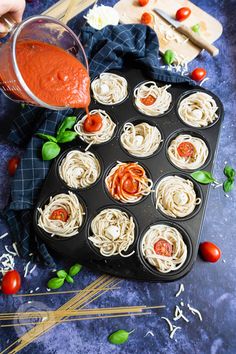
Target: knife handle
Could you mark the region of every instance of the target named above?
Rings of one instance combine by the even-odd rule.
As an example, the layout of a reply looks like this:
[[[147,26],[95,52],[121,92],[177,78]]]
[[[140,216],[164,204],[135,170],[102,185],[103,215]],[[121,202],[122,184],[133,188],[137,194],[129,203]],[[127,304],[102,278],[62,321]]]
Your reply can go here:
[[[219,49],[217,48],[213,45],[208,42],[198,34],[194,32],[193,32],[191,28],[184,25],[177,27],[178,32],[185,35],[186,37],[190,39],[191,42],[201,48],[206,50],[208,52],[213,56],[217,56],[219,53]]]

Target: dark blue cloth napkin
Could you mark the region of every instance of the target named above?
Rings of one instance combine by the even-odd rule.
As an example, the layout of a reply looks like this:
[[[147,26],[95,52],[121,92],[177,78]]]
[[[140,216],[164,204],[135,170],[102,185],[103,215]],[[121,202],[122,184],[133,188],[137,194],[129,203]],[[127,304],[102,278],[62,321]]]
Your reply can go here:
[[[40,153],[42,145],[42,140],[33,135],[37,132],[54,135],[58,124],[67,116],[74,112],[70,109],[56,112],[39,108],[28,107],[23,109],[21,115],[15,119],[8,139],[21,147],[25,148],[25,152],[12,182],[11,193],[11,200],[5,214],[8,221],[11,234],[14,242],[16,242],[21,256],[27,258],[31,252],[35,252],[45,265],[55,267],[54,261],[46,247],[41,241],[37,239],[32,228],[32,217],[33,207],[37,199],[38,193],[47,174],[51,163],[50,161],[43,161]],[[120,69],[128,65],[137,66],[144,70],[151,79],[163,81],[171,83],[184,82],[194,83],[189,78],[160,68],[160,62],[158,58],[159,45],[157,37],[155,33],[150,27],[142,25],[120,25],[116,26],[107,26],[103,30],[97,31],[87,26],[81,32],[80,39],[85,49],[89,64],[91,78],[101,73],[110,69]]]

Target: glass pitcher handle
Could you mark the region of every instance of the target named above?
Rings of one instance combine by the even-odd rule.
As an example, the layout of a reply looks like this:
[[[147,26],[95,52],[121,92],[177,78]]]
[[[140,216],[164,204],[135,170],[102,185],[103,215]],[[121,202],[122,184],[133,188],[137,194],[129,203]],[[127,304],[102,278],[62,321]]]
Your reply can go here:
[[[0,23],[6,28],[6,32],[0,32],[0,38],[2,38],[6,36],[10,31],[11,33],[11,31],[16,24],[16,22],[12,19],[10,15],[7,14],[1,17],[0,18]]]

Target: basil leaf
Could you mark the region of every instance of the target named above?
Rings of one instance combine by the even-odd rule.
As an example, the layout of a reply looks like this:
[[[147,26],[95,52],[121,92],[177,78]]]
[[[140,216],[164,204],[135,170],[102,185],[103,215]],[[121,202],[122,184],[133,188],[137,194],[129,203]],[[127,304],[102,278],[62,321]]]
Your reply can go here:
[[[53,142],[57,142],[57,140],[54,136],[46,134],[40,133],[36,133],[36,137],[37,135],[40,139],[41,138],[45,140],[48,140]]]
[[[72,266],[69,270],[69,275],[72,277],[78,274],[80,271],[82,267],[80,264],[76,264]]]
[[[193,32],[198,33],[200,29],[200,24],[198,23],[193,26],[191,28]]]
[[[233,190],[234,186],[234,180],[231,180],[229,179],[225,181],[223,185],[224,192],[228,193],[229,192]]]
[[[57,142],[60,143],[64,143],[69,142],[74,140],[78,134],[76,132],[70,131],[65,131],[61,133],[57,136]]]
[[[124,343],[128,340],[129,336],[133,331],[129,332],[128,332],[125,330],[119,330],[115,332],[113,332],[110,336],[109,334],[108,340],[111,344],[115,344],[119,345]]]
[[[54,142],[45,142],[42,148],[42,156],[43,160],[50,160],[54,158],[59,154],[61,149],[60,148],[58,144]]]
[[[172,64],[175,58],[175,53],[171,50],[166,50],[163,57],[164,63],[169,65]]]
[[[21,103],[21,107],[23,110],[26,106],[26,104],[25,103]]]
[[[57,131],[57,135],[58,135],[63,132],[67,129],[71,129],[74,125],[76,121],[76,117],[74,116],[70,116],[72,117],[68,117],[63,120],[59,127]]]
[[[62,278],[52,278],[48,281],[47,286],[48,288],[53,289],[57,289],[61,287],[64,283],[64,279]]]
[[[67,275],[67,274],[68,273],[63,270],[58,270],[60,271],[56,271],[58,272],[56,273],[59,279],[60,278],[65,279]]]
[[[74,283],[74,282],[73,278],[69,275],[67,275],[66,278],[65,278],[68,283]]]
[[[215,181],[215,180],[211,173],[210,172],[201,170],[202,171],[198,171],[191,173],[191,177],[198,182],[202,184],[209,184]]]
[[[227,165],[226,167],[225,165],[224,172],[225,176],[231,179],[232,180],[234,179],[235,175],[235,171],[231,166]]]

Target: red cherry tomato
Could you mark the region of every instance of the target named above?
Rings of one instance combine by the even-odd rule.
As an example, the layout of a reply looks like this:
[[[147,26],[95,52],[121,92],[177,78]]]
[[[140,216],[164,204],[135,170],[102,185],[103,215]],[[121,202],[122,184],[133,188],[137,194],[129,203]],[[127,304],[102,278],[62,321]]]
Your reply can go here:
[[[11,158],[8,162],[8,172],[10,176],[14,176],[15,173],[17,168],[20,161],[20,158],[17,156],[15,156]]]
[[[134,194],[138,192],[138,189],[139,185],[138,181],[133,179],[129,177],[130,178],[128,178],[124,181],[123,186],[124,191],[125,191],[130,194]]]
[[[159,239],[154,245],[154,250],[156,254],[164,256],[169,257],[172,255],[172,245],[166,241],[162,239]]]
[[[58,209],[57,209],[53,211],[49,218],[49,219],[54,220],[60,220],[64,222],[66,222],[68,219],[68,214],[66,210],[62,208]]]
[[[178,11],[177,9],[176,16],[176,20],[180,21],[180,22],[185,20],[186,19],[190,16],[191,12],[190,8],[186,7],[184,7],[180,8]]]
[[[146,6],[148,4],[149,0],[138,0],[140,6]]]
[[[204,242],[200,244],[199,249],[200,254],[203,260],[207,261],[208,262],[212,262],[212,263],[216,262],[220,259],[221,255],[221,251],[220,250],[214,243],[208,242]]]
[[[99,131],[102,127],[102,119],[99,113],[97,113],[95,114],[89,115],[85,120],[83,124],[83,127],[86,132],[95,132]]]
[[[177,149],[178,153],[181,157],[192,157],[194,155],[195,149],[192,143],[188,142],[184,142],[180,143]]]
[[[200,81],[204,79],[207,73],[205,69],[203,68],[196,68],[196,70],[195,68],[191,74],[191,78],[196,81]]]
[[[152,21],[152,15],[150,13],[146,12],[142,14],[141,18],[141,22],[142,24],[146,24],[146,25],[151,23]]]
[[[156,98],[151,95],[146,96],[148,97],[142,98],[141,97],[141,101],[144,105],[149,106],[153,104],[154,104],[154,103],[156,100]]]
[[[2,280],[1,289],[3,293],[9,295],[17,293],[20,289],[21,285],[21,278],[19,273],[15,270],[10,270],[12,271],[9,271],[4,275]]]

